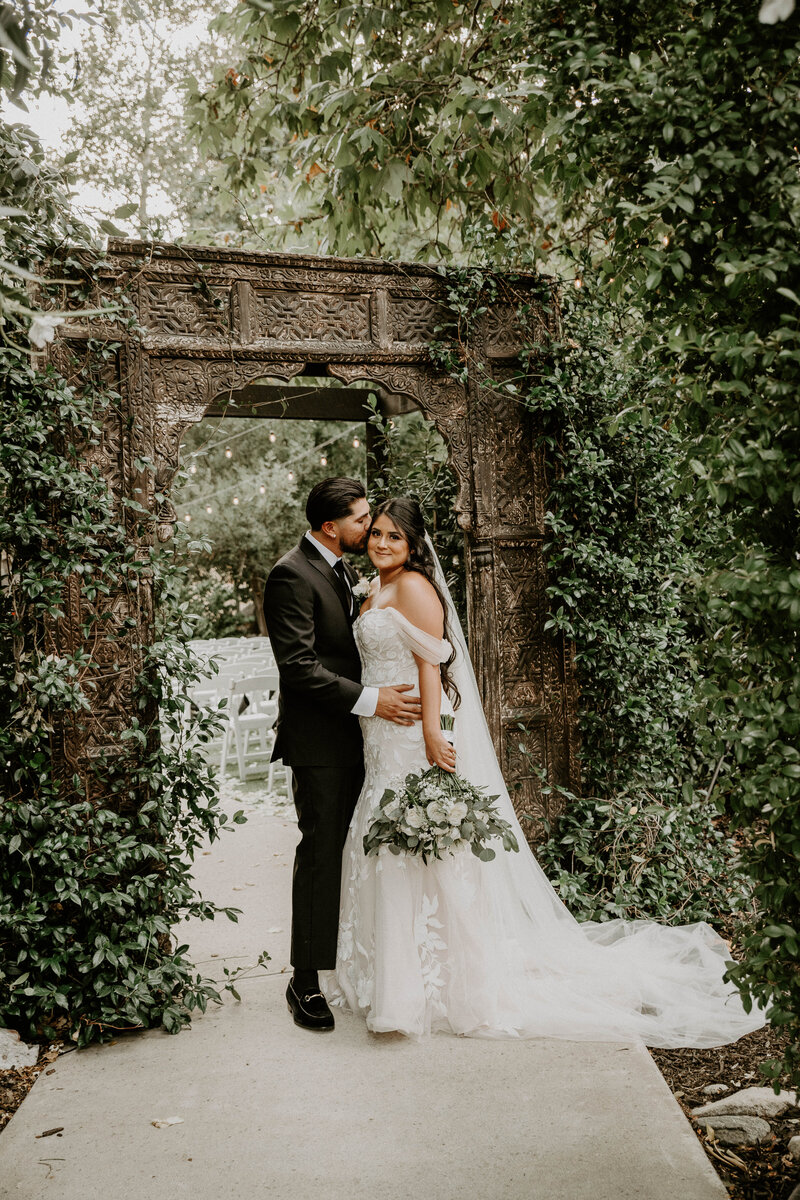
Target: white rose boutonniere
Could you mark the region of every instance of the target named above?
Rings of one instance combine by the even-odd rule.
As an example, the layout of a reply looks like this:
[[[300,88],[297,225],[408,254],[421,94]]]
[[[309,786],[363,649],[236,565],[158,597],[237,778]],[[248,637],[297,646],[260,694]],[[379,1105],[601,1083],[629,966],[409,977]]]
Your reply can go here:
[[[355,600],[362,602],[369,597],[372,586],[372,581],[364,577],[360,577],[358,581],[352,588],[352,593]]]

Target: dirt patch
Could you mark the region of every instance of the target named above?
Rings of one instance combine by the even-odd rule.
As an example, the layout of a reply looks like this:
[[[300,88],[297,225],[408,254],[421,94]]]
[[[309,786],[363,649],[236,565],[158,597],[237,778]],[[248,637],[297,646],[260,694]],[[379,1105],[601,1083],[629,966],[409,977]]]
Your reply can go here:
[[[41,1047],[39,1060],[34,1066],[16,1069],[0,1070],[0,1131],[5,1128],[14,1113],[20,1106],[41,1072],[50,1070],[63,1048],[63,1043],[57,1042]]]
[[[688,1117],[690,1109],[750,1086],[765,1086],[766,1082],[759,1072],[759,1065],[768,1059],[781,1057],[788,1040],[767,1027],[750,1034],[730,1045],[712,1049],[654,1050],[650,1053]],[[713,1144],[704,1132],[695,1131],[709,1158],[734,1200],[787,1200],[795,1186],[800,1185],[800,1165],[789,1157],[787,1147],[790,1137],[800,1134],[800,1108],[792,1108],[780,1118],[769,1121],[774,1137],[772,1142],[755,1147],[726,1147]],[[704,1094],[703,1087],[713,1083],[726,1084],[727,1092],[712,1096]],[[782,1078],[781,1085],[788,1089],[788,1078]]]

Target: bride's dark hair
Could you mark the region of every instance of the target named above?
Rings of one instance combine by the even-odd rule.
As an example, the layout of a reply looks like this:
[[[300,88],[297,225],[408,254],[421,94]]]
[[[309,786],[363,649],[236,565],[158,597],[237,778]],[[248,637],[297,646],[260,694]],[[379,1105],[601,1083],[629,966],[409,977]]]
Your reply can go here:
[[[392,521],[407,540],[409,548],[409,557],[403,569],[420,573],[431,583],[442,606],[444,622],[444,638],[451,641],[448,625],[447,603],[435,578],[434,558],[425,536],[426,532],[422,510],[417,500],[412,497],[389,497],[380,503],[373,512],[370,527],[370,536],[375,520],[384,514]],[[441,667],[442,684],[455,709],[459,707],[461,698],[458,689],[450,676],[449,669],[455,658],[455,649]]]

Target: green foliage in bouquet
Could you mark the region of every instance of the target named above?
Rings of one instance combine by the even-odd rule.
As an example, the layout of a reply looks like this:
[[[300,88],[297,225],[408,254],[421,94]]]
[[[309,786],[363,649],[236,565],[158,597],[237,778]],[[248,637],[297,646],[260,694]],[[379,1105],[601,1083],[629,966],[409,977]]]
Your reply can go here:
[[[482,861],[488,862],[495,858],[495,850],[487,843],[500,838],[505,851],[519,851],[519,846],[510,824],[500,817],[494,804],[498,797],[487,795],[483,789],[456,775],[436,766],[422,773],[408,773],[401,790],[387,789],[380,800],[364,842],[364,854],[377,854],[383,845],[396,855],[407,853],[421,856],[424,862],[469,849]]]

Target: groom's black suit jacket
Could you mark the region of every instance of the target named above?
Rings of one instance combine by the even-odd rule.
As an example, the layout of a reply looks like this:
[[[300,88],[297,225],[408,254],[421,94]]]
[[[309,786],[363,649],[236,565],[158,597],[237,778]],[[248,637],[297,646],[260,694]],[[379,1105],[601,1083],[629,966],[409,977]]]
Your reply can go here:
[[[358,718],[350,713],[362,691],[361,664],[354,640],[345,587],[316,548],[305,538],[274,565],[265,587],[264,610],[270,640],[280,674],[279,712],[273,757],[291,766],[343,766],[359,762],[364,751]],[[345,564],[349,579],[354,582],[353,571]]]

